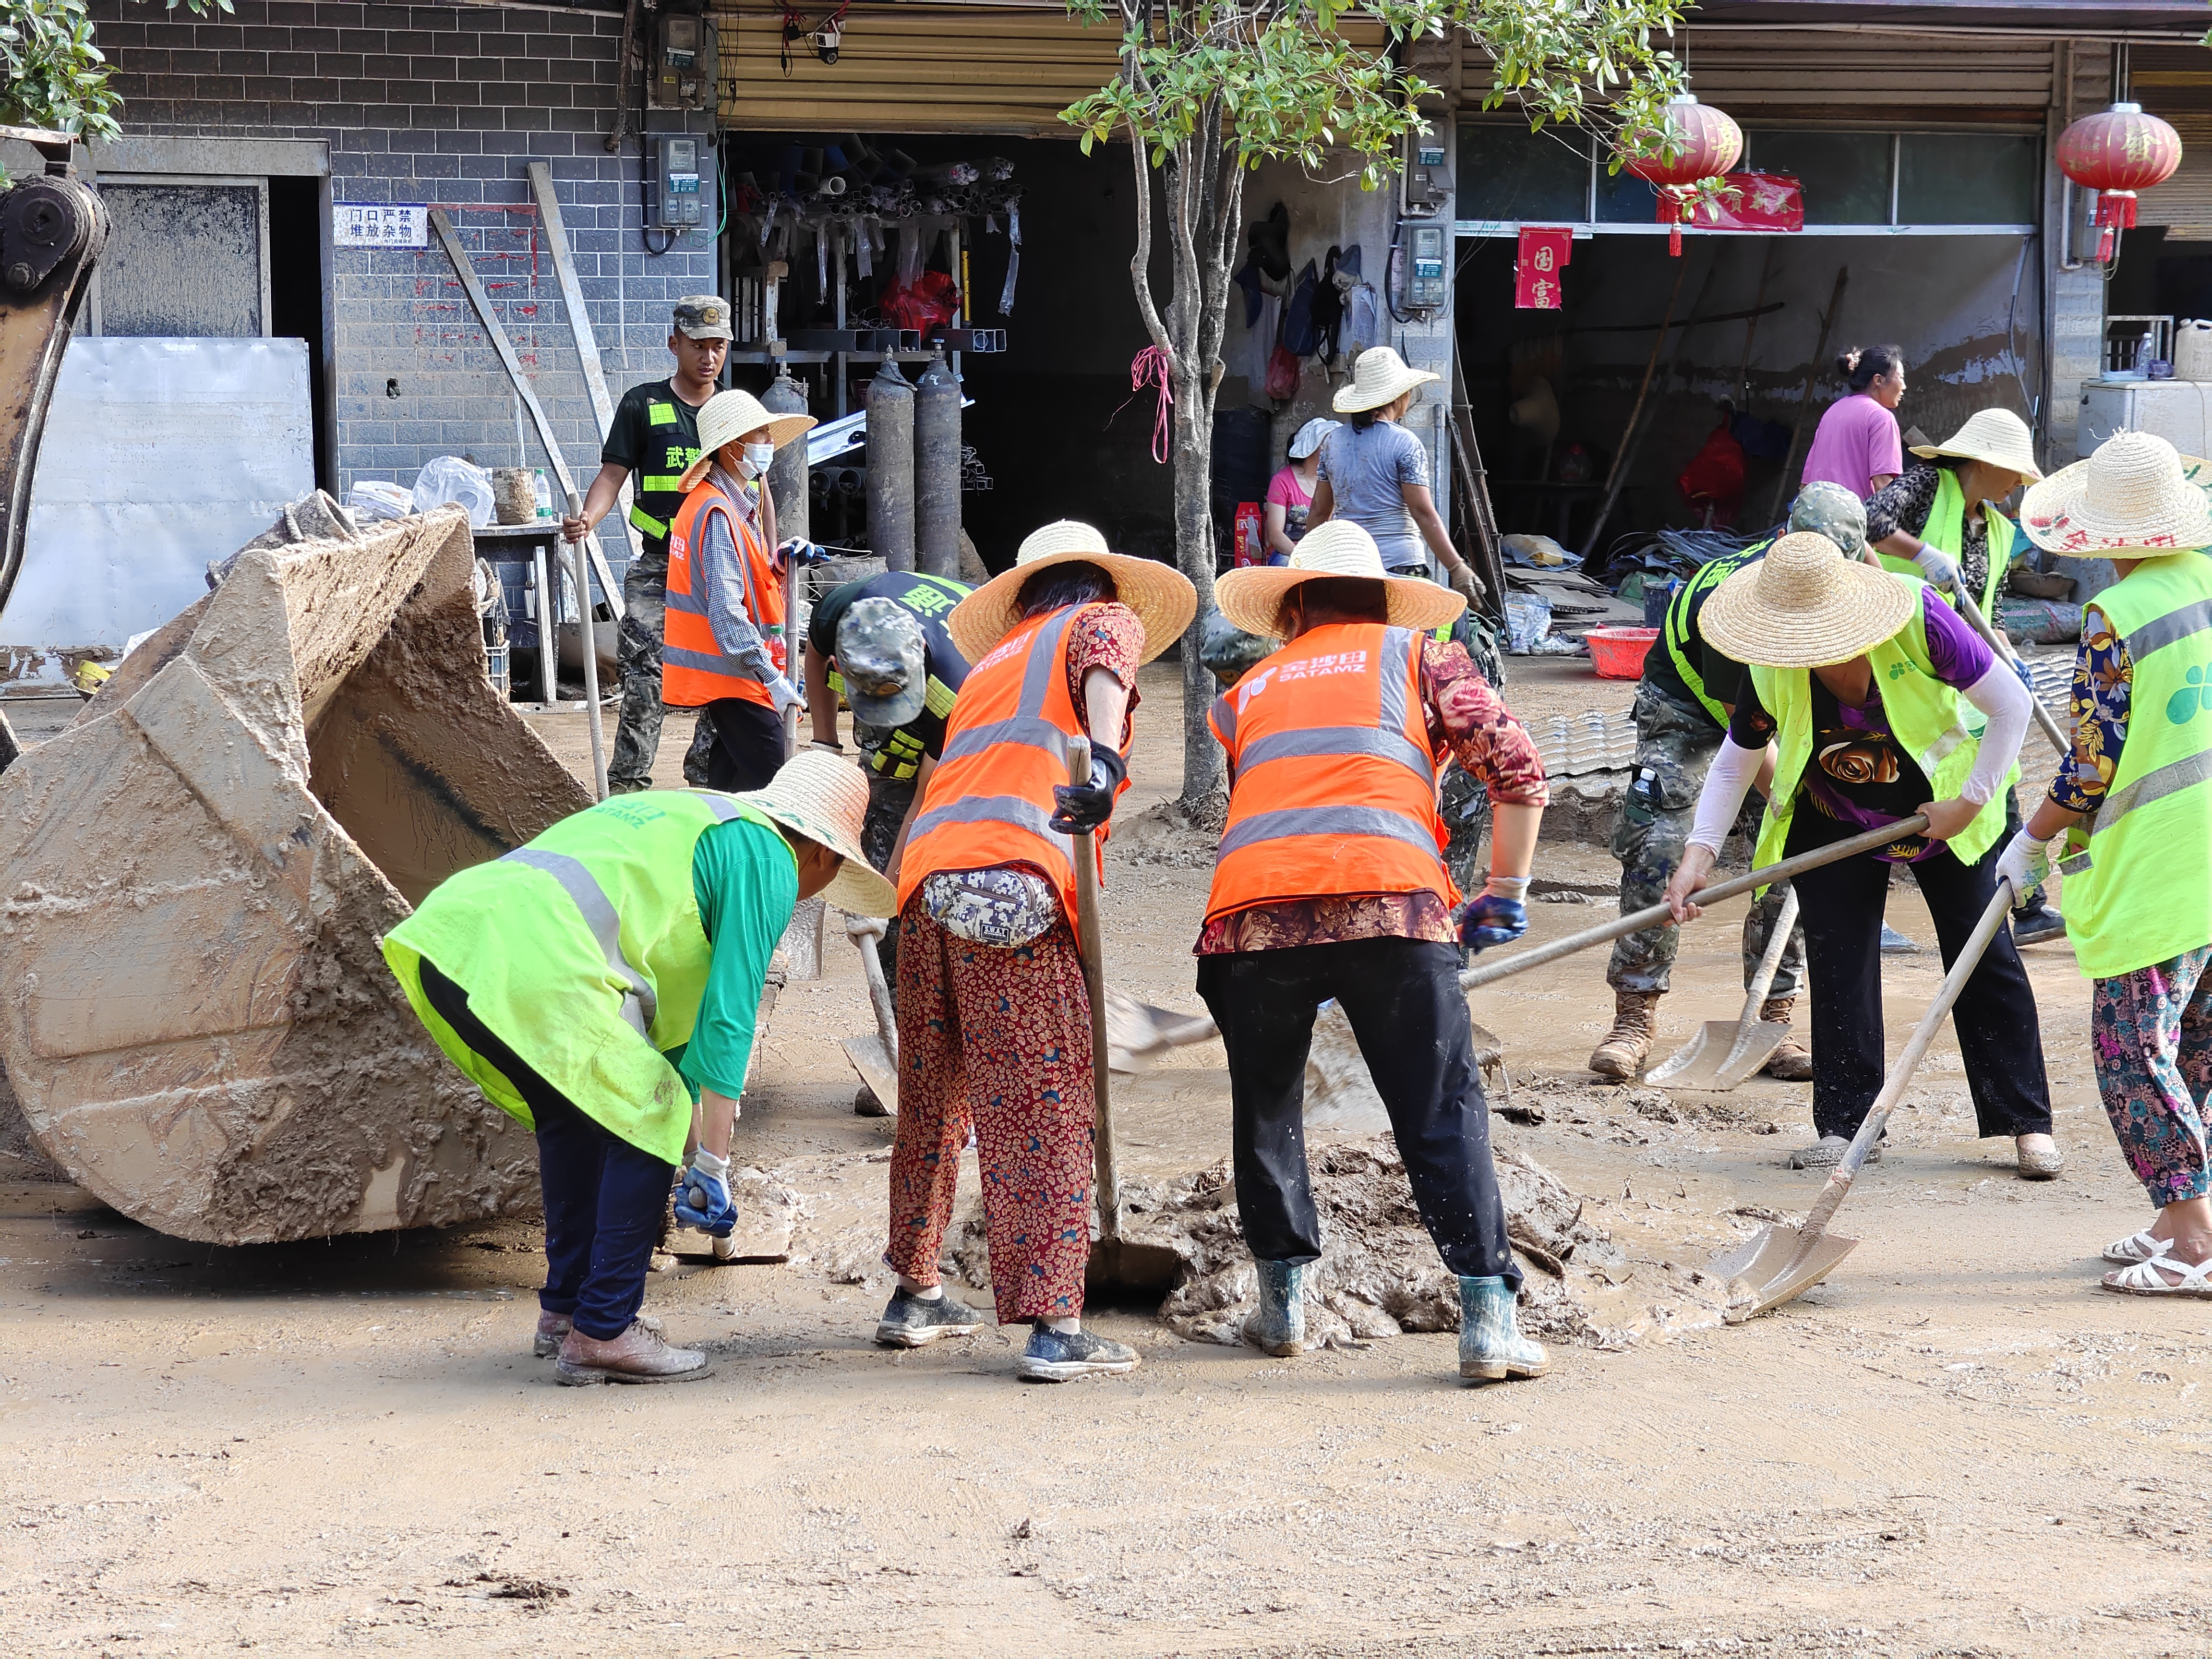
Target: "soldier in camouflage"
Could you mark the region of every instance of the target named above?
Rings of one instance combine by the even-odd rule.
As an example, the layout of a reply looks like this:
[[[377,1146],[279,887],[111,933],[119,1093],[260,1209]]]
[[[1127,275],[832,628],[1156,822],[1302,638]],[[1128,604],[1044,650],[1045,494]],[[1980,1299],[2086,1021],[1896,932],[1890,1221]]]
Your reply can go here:
[[[1705,646],[1695,625],[1705,599],[1728,575],[1764,556],[1764,543],[1710,562],[1674,594],[1660,640],[1650,653],[1633,709],[1639,743],[1610,849],[1621,864],[1620,906],[1624,914],[1657,903],[1682,854],[1705,777],[1723,739],[1741,669]],[[1615,944],[1606,975],[1617,1002],[1613,1026],[1590,1056],[1589,1069],[1601,1076],[1625,1079],[1637,1075],[1649,1057],[1656,1003],[1668,988],[1680,930],[1671,923],[1627,936]],[[1865,509],[1856,496],[1836,485],[1817,482],[1806,487],[1791,506],[1788,529],[1818,532],[1853,556],[1864,556]],[[1802,929],[1794,929],[1761,1010],[1762,1020],[1788,1024],[1805,970]],[[1787,888],[1777,885],[1754,903],[1746,919],[1741,944],[1747,989],[1767,945]],[[1812,1077],[1812,1056],[1793,1036],[1785,1038],[1765,1068],[1769,1075],[1796,1081]]]

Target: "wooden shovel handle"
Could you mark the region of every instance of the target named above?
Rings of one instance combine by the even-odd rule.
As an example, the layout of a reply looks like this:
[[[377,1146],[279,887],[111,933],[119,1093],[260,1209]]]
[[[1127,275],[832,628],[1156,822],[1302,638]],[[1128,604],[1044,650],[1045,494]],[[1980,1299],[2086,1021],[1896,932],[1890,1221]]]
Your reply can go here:
[[[1812,850],[1701,890],[1695,896],[1701,907],[1766,885],[1790,879],[1801,873],[1924,831],[1929,824],[1924,815],[1917,814],[1898,823],[1877,828],[1849,839]],[[1671,912],[1663,902],[1558,940],[1465,970],[1458,980],[1462,991],[1468,991],[1587,949],[1671,921]]]
[[[1109,1070],[1103,969],[1103,951],[1094,834],[1089,832],[1070,836],[1076,890],[1078,943],[1090,1008],[1096,1118],[1094,1139],[1097,1197],[1102,1241],[1119,1240],[1121,1226],[1117,1158],[1109,1095]],[[1066,754],[1070,784],[1080,787],[1091,782],[1091,740],[1078,735],[1068,739]]]
[[[2008,638],[1990,623],[1963,586],[1957,596],[1962,613],[1990,645],[2002,661],[2011,666],[2019,660]],[[2073,744],[2032,688],[2029,692],[2033,714],[2044,735],[2063,758],[2072,754]]]

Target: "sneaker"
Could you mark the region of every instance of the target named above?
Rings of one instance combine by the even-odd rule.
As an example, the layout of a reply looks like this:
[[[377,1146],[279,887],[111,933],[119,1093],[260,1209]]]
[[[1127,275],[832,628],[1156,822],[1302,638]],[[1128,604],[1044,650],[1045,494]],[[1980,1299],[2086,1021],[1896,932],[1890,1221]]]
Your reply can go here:
[[[1851,1143],[1851,1138],[1840,1135],[1826,1135],[1813,1144],[1792,1152],[1786,1166],[1795,1170],[1831,1170],[1838,1166]],[[1869,1152],[1863,1164],[1871,1164],[1880,1161],[1883,1153],[1879,1139]]]
[[[945,1294],[932,1300],[914,1295],[902,1287],[896,1287],[876,1330],[874,1340],[880,1346],[912,1348],[927,1345],[945,1336],[971,1334],[985,1323],[983,1315]]]
[[[2013,910],[2010,916],[2013,936],[2016,945],[2026,945],[2064,937],[2066,930],[2063,917],[2046,902],[2038,900],[2030,904]]]
[[[543,1358],[556,1357],[573,1326],[571,1316],[541,1310],[536,1327],[533,1343],[533,1358]]]
[[[1881,954],[1903,954],[1917,953],[1922,948],[1917,943],[1892,928],[1886,922],[1881,925],[1880,933],[1880,951]]]
[[[641,1319],[634,1322],[621,1336],[606,1341],[595,1339],[571,1328],[556,1361],[556,1382],[568,1386],[587,1386],[603,1383],[656,1383],[693,1380],[706,1375],[710,1367],[709,1357],[702,1351],[678,1348],[667,1344],[656,1330]]]
[[[1024,1380],[1060,1382],[1092,1375],[1129,1371],[1141,1363],[1133,1348],[1083,1329],[1064,1334],[1039,1323],[1017,1363],[1017,1375]]]

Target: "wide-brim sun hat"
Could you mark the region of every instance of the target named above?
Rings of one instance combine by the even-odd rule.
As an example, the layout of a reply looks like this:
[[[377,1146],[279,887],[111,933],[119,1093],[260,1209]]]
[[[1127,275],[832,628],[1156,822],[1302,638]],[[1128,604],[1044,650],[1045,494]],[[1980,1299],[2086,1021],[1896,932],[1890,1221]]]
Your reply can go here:
[[[721,448],[757,429],[768,428],[770,441],[778,448],[817,424],[816,418],[809,415],[771,413],[750,392],[731,390],[716,393],[701,408],[696,420],[701,454],[683,474],[678,487],[687,491],[696,486]]]
[[[1911,453],[1924,459],[1950,458],[1977,461],[2018,474],[2029,483],[2039,481],[2044,476],[2035,459],[2033,434],[2024,421],[2008,409],[1988,409],[1975,412],[1948,439],[1939,444],[1914,446]]]
[[[1698,619],[1705,640],[1738,662],[1778,668],[1812,668],[1848,662],[1896,635],[1908,624],[1918,599],[1919,584],[1846,556],[1833,541],[1814,532],[1797,531],[1776,539],[1762,559],[1725,580],[1707,599]]]
[[[787,761],[763,789],[733,794],[732,799],[750,805],[783,827],[841,855],[843,866],[820,896],[829,903],[851,915],[884,918],[896,914],[896,887],[870,866],[861,848],[862,829],[868,806],[868,786],[858,766],[822,750],[803,750]]]
[[[2068,556],[2144,556],[2212,546],[2212,467],[2203,459],[2181,454],[2167,441],[2143,432],[2116,431],[2086,459],[2072,464],[2027,489],[2019,516],[2022,531],[2040,548]]]
[[[1387,624],[1424,631],[1455,623],[1467,607],[1459,593],[1422,578],[1390,576],[1382,566],[1376,544],[1366,529],[1348,520],[1332,519],[1308,532],[1297,545],[1286,567],[1243,567],[1219,577],[1216,586],[1217,604],[1223,616],[1241,630],[1264,637],[1282,638],[1279,617],[1283,599],[1300,583],[1322,578],[1353,578],[1379,581],[1385,590]]]
[[[1352,380],[1335,392],[1332,405],[1340,413],[1357,413],[1385,406],[1411,390],[1440,379],[1436,374],[1410,368],[1393,349],[1379,345],[1362,352],[1353,364]]]
[[[1176,568],[1158,562],[1111,552],[1101,532],[1080,521],[1059,520],[1035,531],[1020,544],[1014,566],[978,588],[950,612],[945,623],[955,645],[971,665],[979,661],[1022,622],[1016,601],[1022,586],[1040,569],[1056,564],[1086,562],[1097,566],[1113,577],[1119,601],[1134,611],[1145,628],[1146,643],[1139,660],[1147,664],[1160,655],[1187,630],[1197,611],[1194,586]]]
[[[1304,424],[1292,437],[1287,447],[1287,458],[1293,461],[1307,458],[1317,451],[1330,432],[1334,430],[1338,423],[1322,417],[1315,417]]]

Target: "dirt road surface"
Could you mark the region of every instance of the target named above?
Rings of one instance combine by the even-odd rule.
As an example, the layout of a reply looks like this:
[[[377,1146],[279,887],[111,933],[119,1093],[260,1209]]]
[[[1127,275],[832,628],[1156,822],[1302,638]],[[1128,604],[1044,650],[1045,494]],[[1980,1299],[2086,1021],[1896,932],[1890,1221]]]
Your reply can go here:
[[[1096,1316],[1144,1355],[1135,1374],[1057,1389],[1020,1386],[998,1333],[902,1354],[869,1343],[889,1283],[878,1260],[890,1123],[857,1117],[838,1038],[871,1030],[855,955],[833,931],[823,980],[787,991],[754,1072],[733,1154],[796,1220],[786,1261],[718,1267],[689,1261],[651,1280],[647,1310],[717,1357],[709,1378],[678,1388],[563,1390],[528,1352],[540,1263],[531,1224],[227,1251],[164,1239],[56,1186],[0,1185],[0,1635],[21,1653],[993,1655],[2182,1655],[2212,1644],[2212,1583],[2199,1528],[2211,1473],[2212,1304],[2128,1299],[2096,1290],[2097,1250],[2148,1218],[2096,1103],[2086,1043],[2086,992],[2063,944],[2030,950],[2069,1169],[2055,1185],[2018,1182],[2004,1143],[1977,1143],[1954,1044],[1942,1038],[1840,1224],[1863,1243],[1826,1285],[1769,1317],[1725,1328],[1680,1291],[1690,1269],[1771,1214],[1802,1212],[1818,1182],[1779,1164],[1807,1132],[1807,1087],[1762,1080],[1726,1097],[1597,1087],[1579,1066],[1610,1012],[1595,953],[1480,994],[1475,1012],[1505,1038],[1517,1102],[1546,1117],[1498,1133],[1587,1195],[1620,1259],[1588,1282],[1596,1346],[1556,1346],[1549,1378],[1476,1390],[1458,1385],[1449,1335],[1411,1334],[1287,1362],[1176,1338],[1142,1309]],[[1109,974],[1138,996],[1188,1009],[1204,862],[1131,863],[1128,835],[1109,869]],[[1226,1155],[1226,1085],[1217,1044],[1125,1085],[1123,1148],[1137,1173],[1172,1176]],[[1737,1010],[1736,905],[1687,939],[1662,1042]],[[1149,671],[1128,823],[1176,786],[1173,672]],[[1884,963],[1892,1053],[1938,979],[1934,951]],[[1512,690],[1553,710],[1617,705],[1626,695],[1547,664]],[[1548,846],[1538,874],[1602,892],[1615,872],[1599,849]],[[1537,941],[1603,918],[1604,899],[1532,906]],[[1928,945],[1927,915],[1908,885],[1890,898],[1894,925]],[[550,716],[549,735],[580,766],[580,720]],[[671,720],[661,772],[672,783],[688,726]]]

